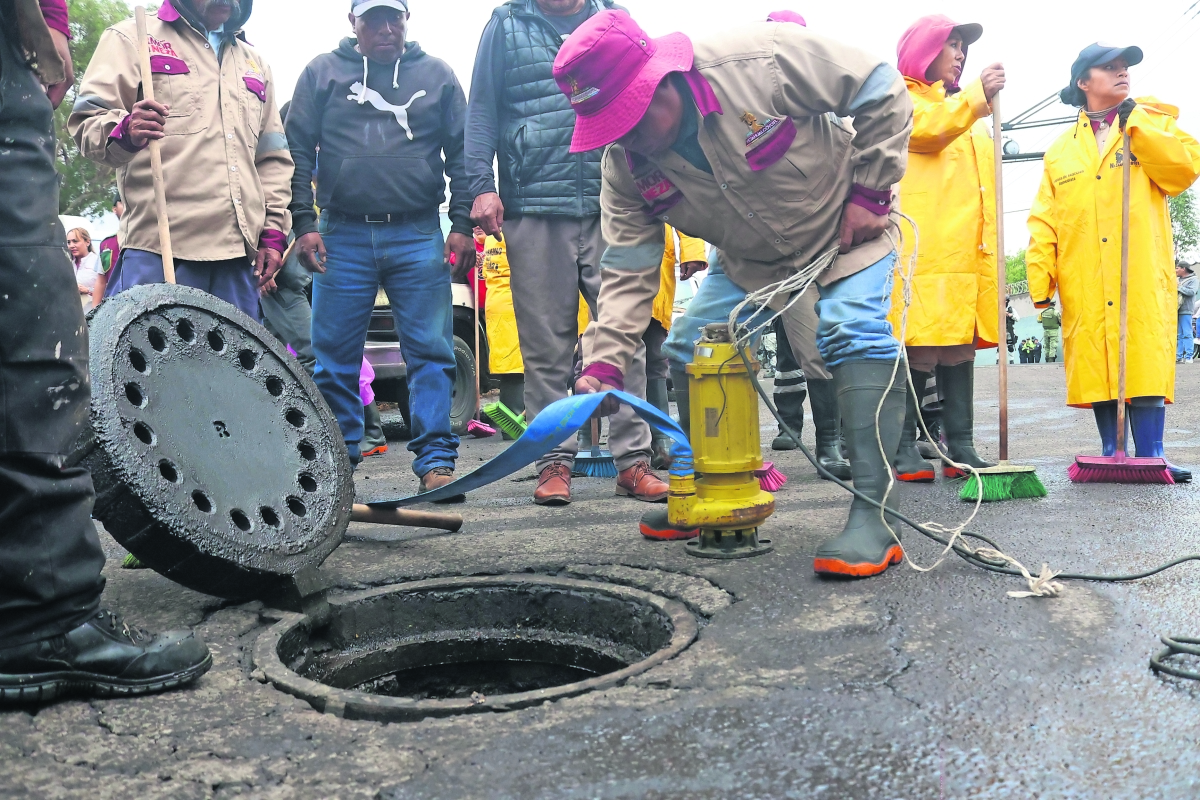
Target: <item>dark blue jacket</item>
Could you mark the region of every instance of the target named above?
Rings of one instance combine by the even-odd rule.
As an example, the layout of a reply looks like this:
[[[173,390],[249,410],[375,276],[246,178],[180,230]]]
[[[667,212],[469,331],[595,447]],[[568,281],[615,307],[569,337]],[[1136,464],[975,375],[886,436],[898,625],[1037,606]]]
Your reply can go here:
[[[467,116],[466,147],[467,170],[473,195],[497,191],[492,165],[495,157],[499,167],[499,192],[507,217],[530,215],[556,215],[580,218],[600,214],[600,150],[576,155],[569,152],[576,114],[552,78],[552,65],[565,37],[537,7],[535,0],[510,0],[496,9],[483,34],[476,59]],[[587,0],[588,17],[605,9],[620,8],[611,0]]]

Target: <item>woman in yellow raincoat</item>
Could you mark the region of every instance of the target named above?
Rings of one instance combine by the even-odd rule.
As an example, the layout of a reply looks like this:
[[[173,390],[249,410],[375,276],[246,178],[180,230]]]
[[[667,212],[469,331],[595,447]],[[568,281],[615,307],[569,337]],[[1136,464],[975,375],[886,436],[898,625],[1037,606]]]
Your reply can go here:
[[[1042,182],[1029,219],[1031,242],[1026,256],[1030,293],[1036,307],[1047,308],[1057,291],[1062,300],[1062,325],[1068,406],[1093,407],[1105,455],[1115,454],[1118,381],[1123,144],[1120,127],[1124,119],[1132,138],[1128,307],[1128,351],[1126,395],[1130,399],[1129,420],[1138,457],[1162,457],[1165,403],[1173,401],[1176,300],[1172,231],[1166,199],[1184,192],[1200,175],[1200,143],[1177,126],[1178,109],[1151,98],[1130,99],[1129,67],[1142,61],[1141,49],[1093,44],[1083,50],[1072,67],[1070,85],[1059,94],[1064,103],[1080,107],[1078,121],[1047,150]],[[1176,482],[1190,481],[1190,471],[1171,466]]]
[[[524,412],[524,366],[520,348],[510,280],[510,268],[504,243],[491,236],[486,236],[481,268],[487,288],[484,310],[489,356],[489,372],[500,380],[500,402],[517,414]],[[581,296],[577,331],[581,336],[590,321],[586,304]],[[476,235],[482,234],[482,230],[477,228]]]
[[[915,108],[907,171],[900,184],[901,209],[915,221],[919,230],[918,260],[911,281],[911,303],[907,313],[905,343],[914,386],[923,390],[934,371],[943,396],[942,421],[950,458],[978,468],[994,466],[977,455],[973,443],[973,384],[975,349],[997,346],[996,222],[993,144],[985,118],[991,115],[990,101],[1005,84],[1003,65],[997,63],[986,68],[978,79],[959,87],[968,49],[983,33],[979,24],[959,24],[942,15],[923,16],[906,31],[898,45],[898,64]],[[925,482],[935,480],[934,465],[922,458],[916,446],[919,399],[909,395],[900,445],[894,463],[899,480]],[[890,321],[898,335],[904,308],[904,280],[916,240],[910,227],[905,229],[905,253],[897,268]],[[946,466],[944,477],[961,477],[964,473]]]

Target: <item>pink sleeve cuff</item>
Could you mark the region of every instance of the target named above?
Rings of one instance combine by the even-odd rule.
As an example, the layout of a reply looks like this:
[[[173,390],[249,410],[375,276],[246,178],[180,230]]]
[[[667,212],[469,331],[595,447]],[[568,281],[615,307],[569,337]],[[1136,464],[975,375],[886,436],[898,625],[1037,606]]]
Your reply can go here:
[[[139,148],[133,145],[128,134],[128,125],[131,117],[127,114],[112,132],[109,137],[125,150],[133,153],[140,152],[145,146]]]
[[[277,251],[282,254],[286,251],[287,243],[287,237],[283,232],[272,230],[265,230],[260,234],[259,244],[259,248],[268,247]]]
[[[604,384],[611,386],[623,391],[624,389],[624,381],[622,372],[616,367],[602,362],[596,362],[585,367],[582,373],[584,377],[592,377],[598,379]]]
[[[43,16],[48,27],[61,33],[69,39],[71,38],[66,0],[40,0],[40,6]]]
[[[890,190],[873,190],[855,183],[852,189],[849,202],[864,208],[880,216],[886,216],[890,213],[892,194]]]

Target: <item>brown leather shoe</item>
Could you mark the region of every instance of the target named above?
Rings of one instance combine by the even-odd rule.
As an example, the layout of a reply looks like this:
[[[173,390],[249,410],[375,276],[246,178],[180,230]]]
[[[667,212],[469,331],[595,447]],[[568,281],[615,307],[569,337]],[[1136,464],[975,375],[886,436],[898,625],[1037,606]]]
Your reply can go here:
[[[556,462],[544,468],[540,473],[538,479],[538,485],[534,493],[534,502],[539,505],[554,506],[565,506],[571,502],[571,473],[570,468],[566,463]]]
[[[659,479],[650,469],[646,461],[639,461],[629,468],[619,473],[617,479],[616,494],[620,496],[629,496],[641,501],[656,503],[666,501],[669,489],[668,484]]]
[[[423,476],[418,494],[424,494],[439,489],[455,480],[455,474],[453,468],[443,467],[435,467]],[[444,504],[462,502],[466,499],[464,493],[432,502]]]

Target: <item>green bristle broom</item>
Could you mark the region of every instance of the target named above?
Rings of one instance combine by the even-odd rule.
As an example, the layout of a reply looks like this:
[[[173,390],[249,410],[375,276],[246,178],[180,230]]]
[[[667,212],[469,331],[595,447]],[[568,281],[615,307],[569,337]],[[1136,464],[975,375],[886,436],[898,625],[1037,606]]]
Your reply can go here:
[[[527,429],[527,424],[524,419],[524,414],[516,414],[502,403],[496,402],[487,405],[482,409],[483,413],[506,434],[514,439],[520,438]]]
[[[1037,475],[1034,467],[1009,464],[1008,457],[1008,365],[1002,346],[998,345],[999,389],[999,448],[1000,462],[997,466],[978,470],[970,474],[960,494],[960,499],[975,502],[981,495],[984,502],[1046,497],[1047,491]],[[1005,330],[1007,285],[1003,209],[1002,138],[999,93],[992,100],[994,144],[997,245],[996,251],[998,280],[998,334]]]

